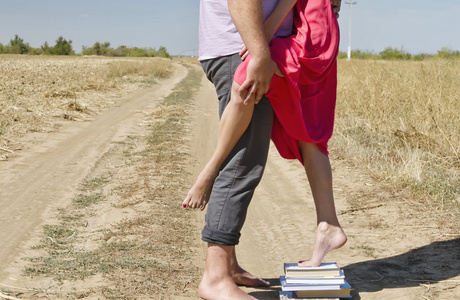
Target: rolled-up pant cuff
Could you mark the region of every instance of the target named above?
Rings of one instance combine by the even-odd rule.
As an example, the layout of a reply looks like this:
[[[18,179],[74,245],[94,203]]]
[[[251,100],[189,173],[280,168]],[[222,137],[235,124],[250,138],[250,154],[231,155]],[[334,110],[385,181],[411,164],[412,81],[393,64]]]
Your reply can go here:
[[[210,227],[206,225],[203,229],[202,232],[202,240],[206,242],[211,243],[227,246],[233,246],[238,244],[241,235],[240,233],[236,233],[226,232],[210,228]]]

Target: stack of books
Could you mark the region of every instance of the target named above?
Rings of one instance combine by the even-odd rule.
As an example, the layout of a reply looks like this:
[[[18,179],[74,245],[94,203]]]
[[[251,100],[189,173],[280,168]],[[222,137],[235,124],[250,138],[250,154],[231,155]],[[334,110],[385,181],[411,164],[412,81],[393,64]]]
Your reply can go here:
[[[285,263],[284,266],[285,276],[280,276],[280,279],[282,291],[280,293],[280,299],[308,299],[315,298],[328,299],[351,298],[350,291],[351,291],[351,287],[345,279],[344,271],[335,263],[323,263],[318,267],[301,267],[296,263]]]

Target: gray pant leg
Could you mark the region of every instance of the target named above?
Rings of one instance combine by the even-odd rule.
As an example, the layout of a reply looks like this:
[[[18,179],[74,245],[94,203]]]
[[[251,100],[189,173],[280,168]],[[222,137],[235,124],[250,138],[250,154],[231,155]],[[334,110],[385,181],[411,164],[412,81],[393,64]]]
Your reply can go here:
[[[268,100],[265,96],[255,107],[251,123],[222,166],[214,183],[205,219],[206,224],[202,232],[202,241],[224,245],[234,245],[238,244],[242,227],[246,218],[247,210],[255,189],[261,180],[267,159],[273,119],[273,111]],[[221,116],[230,98],[233,75],[237,67],[241,62],[239,55],[235,55],[203,61],[202,66],[208,78],[215,86],[219,101],[219,115]]]

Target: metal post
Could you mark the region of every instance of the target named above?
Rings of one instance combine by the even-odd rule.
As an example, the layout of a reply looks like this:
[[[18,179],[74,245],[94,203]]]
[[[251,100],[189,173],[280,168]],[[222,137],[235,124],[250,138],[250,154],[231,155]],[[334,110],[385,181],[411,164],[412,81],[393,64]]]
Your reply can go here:
[[[351,36],[352,12],[352,5],[358,4],[357,3],[357,1],[348,1],[350,2],[345,2],[345,3],[350,5],[349,10],[349,27],[348,34],[349,32],[348,39],[348,50],[347,54],[348,60],[349,62],[351,59]]]

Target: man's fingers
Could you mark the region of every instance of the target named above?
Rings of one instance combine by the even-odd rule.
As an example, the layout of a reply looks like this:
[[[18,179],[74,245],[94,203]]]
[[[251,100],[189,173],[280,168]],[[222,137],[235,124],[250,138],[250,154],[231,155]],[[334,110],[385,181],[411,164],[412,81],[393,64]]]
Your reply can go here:
[[[238,90],[238,92],[245,105],[249,104],[252,100],[256,104],[258,103],[266,92],[262,89],[261,88],[257,88],[253,85],[248,87],[247,89],[245,86],[246,82],[242,84]]]
[[[254,100],[256,105],[259,101],[260,101],[265,93],[266,92],[262,92],[262,91],[260,92],[256,92],[255,94],[255,98]]]
[[[241,95],[243,95],[246,91],[247,93],[250,87],[251,89],[251,83],[247,80],[245,80],[242,85],[238,88],[237,92]]]
[[[257,93],[257,89],[254,85],[252,86],[251,86],[245,99],[244,98],[244,103],[249,103],[251,101],[256,101]]]
[[[251,99],[251,95],[250,93],[253,88],[247,80],[239,87],[238,91],[237,91],[241,98],[245,104]]]
[[[255,95],[253,92],[252,94],[248,92],[246,96],[246,98],[244,98],[243,102],[244,104],[248,104],[249,102],[254,101],[255,103]]]

